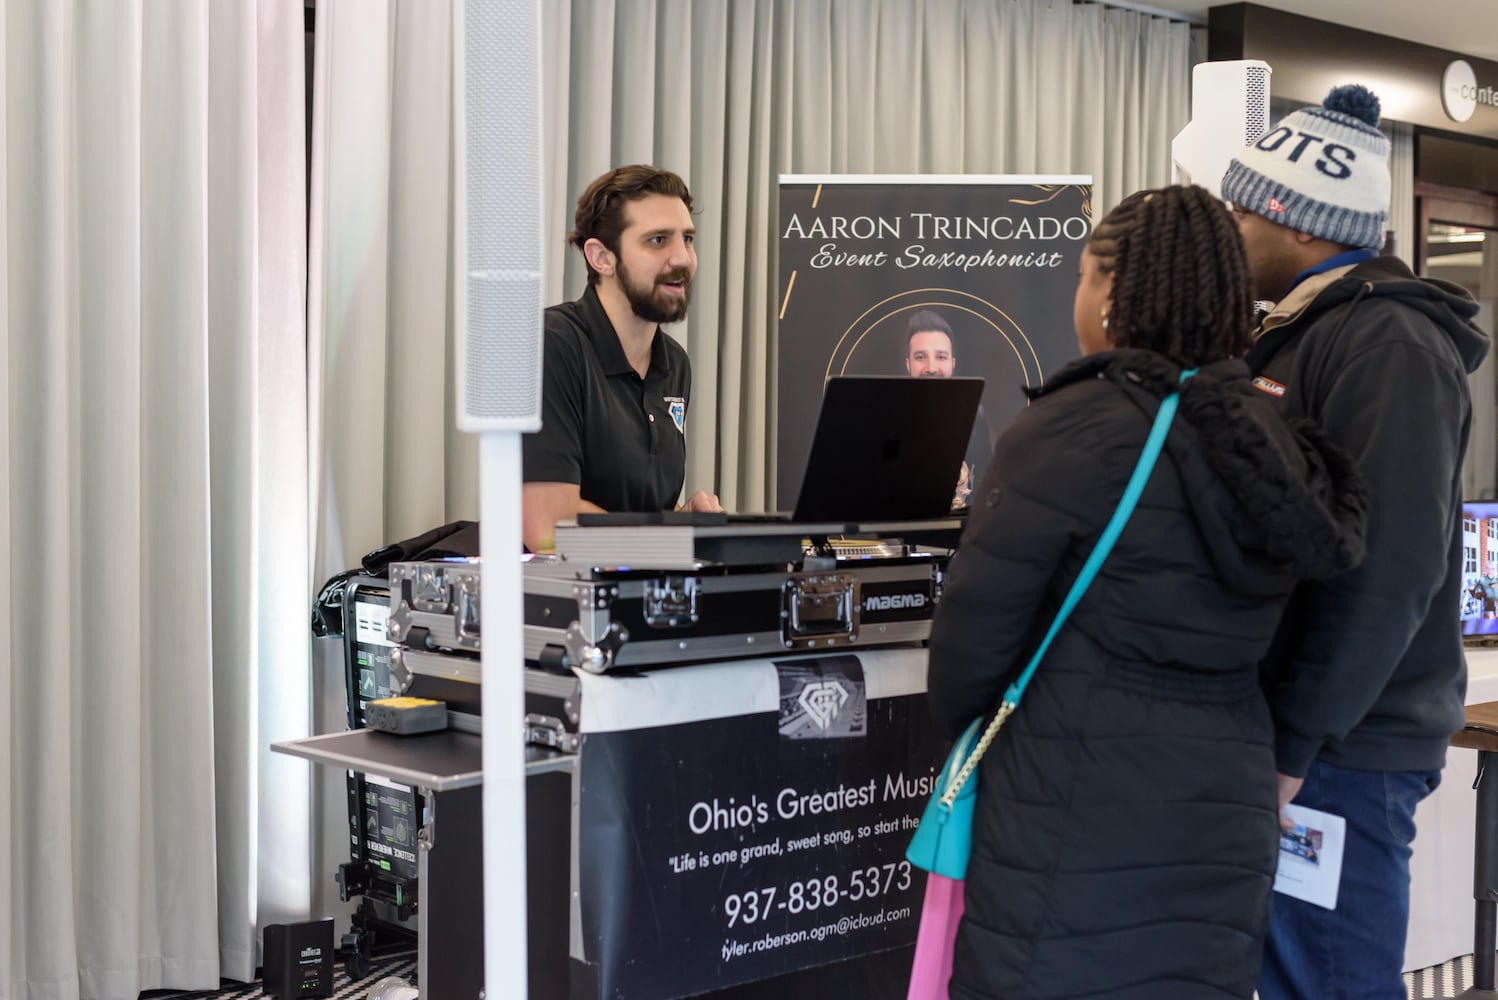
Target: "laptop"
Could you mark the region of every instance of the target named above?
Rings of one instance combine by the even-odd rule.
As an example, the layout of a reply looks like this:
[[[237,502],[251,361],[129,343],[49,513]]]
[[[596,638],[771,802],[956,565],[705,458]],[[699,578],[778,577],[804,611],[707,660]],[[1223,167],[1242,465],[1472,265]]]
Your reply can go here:
[[[799,523],[901,521],[948,517],[985,381],[976,377],[916,378],[905,376],[837,376],[828,380],[794,511],[763,515],[728,514],[729,523],[789,519]]]

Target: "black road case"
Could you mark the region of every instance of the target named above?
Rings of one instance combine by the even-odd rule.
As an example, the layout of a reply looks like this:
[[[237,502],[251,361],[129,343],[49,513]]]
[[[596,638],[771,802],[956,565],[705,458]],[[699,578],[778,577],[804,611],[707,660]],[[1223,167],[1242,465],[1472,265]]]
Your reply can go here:
[[[583,556],[529,560],[524,567],[524,650],[527,663],[558,671],[575,667],[595,673],[817,650],[872,648],[922,642],[929,637],[931,617],[941,594],[951,550],[921,546],[901,537],[821,538],[808,548],[795,525],[787,525],[746,535],[738,531],[720,536],[695,528],[558,529]],[[390,637],[408,650],[444,650],[476,655],[481,647],[479,560],[396,562],[389,567],[391,594]],[[704,552],[729,557],[726,561],[703,561]],[[770,549],[782,562],[762,563]],[[953,537],[959,528],[955,521],[944,530]]]

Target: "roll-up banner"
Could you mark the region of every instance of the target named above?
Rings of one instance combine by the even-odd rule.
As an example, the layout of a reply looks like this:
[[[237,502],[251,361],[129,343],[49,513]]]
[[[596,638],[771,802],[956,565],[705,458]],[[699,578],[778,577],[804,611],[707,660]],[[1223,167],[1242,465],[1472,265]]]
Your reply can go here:
[[[966,459],[954,497],[960,504],[980,481],[995,440],[1027,403],[1024,389],[1042,385],[1045,378],[1078,355],[1071,314],[1081,252],[1092,228],[1090,176],[820,176],[784,175],[779,190],[778,435],[776,507],[794,508],[826,379],[836,375],[981,376],[987,381],[975,427],[952,430],[969,435]]]

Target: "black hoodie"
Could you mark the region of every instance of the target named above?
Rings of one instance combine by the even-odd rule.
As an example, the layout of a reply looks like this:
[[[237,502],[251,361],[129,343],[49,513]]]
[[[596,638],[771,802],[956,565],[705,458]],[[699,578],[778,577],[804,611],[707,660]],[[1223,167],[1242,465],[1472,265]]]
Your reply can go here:
[[[1247,366],[1235,359],[1206,366],[1185,384],[1165,449],[1127,527],[1042,662],[1020,705],[982,760],[963,920],[949,990],[952,1000],[1251,996],[1268,916],[1278,837],[1272,723],[1257,673],[1298,580],[1340,572],[1360,559],[1364,500],[1349,462],[1276,416],[1272,401],[1251,386]],[[1180,367],[1152,352],[1122,350],[1093,355],[1056,374],[998,442],[937,606],[929,650],[928,698],[935,720],[949,734],[994,708],[1047,627],[1122,495],[1163,397],[1178,387]]]
[[[1461,469],[1472,416],[1467,380],[1488,352],[1490,339],[1471,322],[1478,308],[1464,289],[1448,283],[1416,278],[1398,258],[1377,257],[1346,270],[1310,277],[1268,316],[1247,359],[1258,387],[1277,400],[1287,418],[1309,417],[1357,461],[1370,495],[1366,561],[1354,571],[1300,588],[1263,671],[1277,726],[1277,766],[1286,774],[1301,776],[1314,758],[1352,769],[1395,771],[1440,769],[1450,735],[1463,727],[1466,672],[1459,628]]]

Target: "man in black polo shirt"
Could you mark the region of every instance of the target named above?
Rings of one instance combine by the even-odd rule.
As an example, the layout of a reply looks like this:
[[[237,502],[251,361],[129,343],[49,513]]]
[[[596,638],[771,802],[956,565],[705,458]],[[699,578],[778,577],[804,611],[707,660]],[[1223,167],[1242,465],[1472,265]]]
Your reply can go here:
[[[687,352],[659,327],[685,318],[696,264],[691,193],[678,175],[642,164],[617,168],[594,181],[579,199],[570,241],[582,252],[588,271],[588,288],[580,299],[546,309],[543,358],[542,430],[523,437],[523,534],[526,547],[534,551],[552,548],[556,523],[574,519],[579,512],[672,510],[681,496],[685,473],[684,425],[690,398],[691,374]],[[718,498],[698,489],[684,506],[693,510],[722,510]]]

